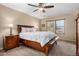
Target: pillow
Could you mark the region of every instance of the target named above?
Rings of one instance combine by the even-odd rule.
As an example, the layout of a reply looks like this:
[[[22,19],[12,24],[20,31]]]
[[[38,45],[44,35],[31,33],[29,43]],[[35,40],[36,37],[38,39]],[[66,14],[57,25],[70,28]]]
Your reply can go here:
[[[36,32],[36,28],[33,28],[32,31],[35,32]]]
[[[28,28],[22,27],[22,31],[20,32],[35,32],[37,30],[34,28]]]
[[[28,32],[28,29],[24,27],[23,26],[21,32]]]
[[[28,31],[31,32],[35,32],[37,30],[34,28],[28,28]]]

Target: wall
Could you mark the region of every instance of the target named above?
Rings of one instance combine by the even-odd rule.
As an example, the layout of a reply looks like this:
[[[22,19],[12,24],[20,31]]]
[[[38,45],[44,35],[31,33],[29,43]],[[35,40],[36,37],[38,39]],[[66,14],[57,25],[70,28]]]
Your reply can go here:
[[[13,34],[17,34],[16,27],[17,24],[26,25],[30,25],[34,26],[39,27],[39,20],[33,17],[27,15],[23,13],[10,9],[1,5],[0,6],[0,48],[2,48],[3,40],[3,36],[8,35],[9,35],[9,24],[13,24],[14,25],[13,30]]]
[[[46,30],[46,27],[41,27],[42,24],[46,24],[47,19],[48,20],[52,20],[65,19],[65,34],[63,35],[59,35],[60,37],[60,39],[64,40],[71,41],[75,42],[76,40],[76,24],[75,20],[76,18],[75,14],[66,14],[68,15],[64,15],[52,17],[47,18],[43,20],[41,20],[40,29],[41,30]]]

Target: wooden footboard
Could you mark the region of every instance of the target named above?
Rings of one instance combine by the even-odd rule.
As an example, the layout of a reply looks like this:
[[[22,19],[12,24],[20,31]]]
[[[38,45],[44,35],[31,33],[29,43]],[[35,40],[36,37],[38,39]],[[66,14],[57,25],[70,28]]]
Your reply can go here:
[[[54,43],[57,43],[57,41],[56,41],[52,44],[51,45],[49,41],[45,46],[41,47],[40,43],[39,43],[32,41],[21,39],[21,40],[23,43],[23,45],[36,49],[40,51],[41,51],[47,55],[48,55],[50,49],[53,47]]]

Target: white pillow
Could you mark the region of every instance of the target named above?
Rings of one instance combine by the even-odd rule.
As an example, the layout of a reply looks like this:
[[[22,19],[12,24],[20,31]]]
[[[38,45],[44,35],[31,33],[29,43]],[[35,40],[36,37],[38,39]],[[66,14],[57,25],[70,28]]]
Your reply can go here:
[[[22,28],[21,32],[28,32],[27,28],[23,27]]]
[[[35,32],[37,30],[34,28],[28,28],[28,31],[31,32]]]
[[[33,28],[32,31],[35,32],[36,32],[36,28]]]
[[[20,32],[35,32],[37,30],[34,28],[28,28],[22,27],[22,31]]]

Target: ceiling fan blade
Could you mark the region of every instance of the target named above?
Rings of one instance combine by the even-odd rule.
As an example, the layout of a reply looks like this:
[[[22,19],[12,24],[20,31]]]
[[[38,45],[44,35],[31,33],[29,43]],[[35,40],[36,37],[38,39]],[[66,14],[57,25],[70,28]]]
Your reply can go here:
[[[53,5],[49,6],[44,6],[44,8],[53,8],[55,6]]]
[[[35,12],[39,9],[36,9],[32,12]]]
[[[30,4],[27,5],[34,7],[38,7],[38,6]]]
[[[39,3],[38,7],[39,6],[41,6],[45,3]]]

